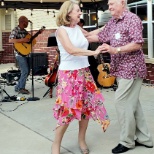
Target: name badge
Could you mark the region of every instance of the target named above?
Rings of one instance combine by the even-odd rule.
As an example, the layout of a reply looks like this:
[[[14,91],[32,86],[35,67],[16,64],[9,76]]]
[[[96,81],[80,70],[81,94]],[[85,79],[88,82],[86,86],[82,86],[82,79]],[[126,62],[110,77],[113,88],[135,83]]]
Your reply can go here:
[[[120,39],[121,37],[120,33],[116,33],[115,35],[115,39]]]

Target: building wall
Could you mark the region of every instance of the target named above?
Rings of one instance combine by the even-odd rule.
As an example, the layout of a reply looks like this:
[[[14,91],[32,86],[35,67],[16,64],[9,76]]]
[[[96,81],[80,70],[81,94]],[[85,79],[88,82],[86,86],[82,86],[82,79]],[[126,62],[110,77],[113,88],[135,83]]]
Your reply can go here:
[[[46,28],[45,31],[36,38],[37,44],[34,46],[33,51],[34,52],[46,52],[48,55],[48,63],[49,67],[53,64],[55,57],[56,53],[57,55],[56,48],[57,47],[47,47],[47,45],[48,37],[53,33],[54,33],[57,28],[54,15],[53,10],[49,10],[49,14],[47,14],[47,10],[32,10],[34,11],[28,10],[19,10],[14,13],[13,11],[12,14],[13,14],[11,17],[11,29],[9,30],[5,30],[5,24],[4,26],[5,20],[3,16],[2,19],[1,25],[2,29],[2,48],[5,50],[0,52],[0,64],[3,63],[15,63],[15,58],[13,52],[13,44],[9,43],[8,41],[11,30],[12,29],[17,25],[18,25],[18,18],[22,15],[29,17],[27,18],[33,22],[32,26],[30,23],[27,29],[31,34],[31,27],[32,29],[32,33],[34,34],[43,26],[47,27]],[[147,66],[148,72],[147,77],[144,81],[148,83],[153,83],[154,85],[154,63],[152,62],[147,62]],[[56,17],[57,12],[55,11],[56,12],[55,15]],[[2,12],[3,15],[6,13]],[[9,12],[10,14],[12,13],[10,12]],[[11,11],[13,10],[8,10]],[[32,16],[31,14],[32,12]]]
[[[55,29],[51,29],[53,30],[44,30],[42,34],[41,34],[36,38],[36,42],[37,42],[35,46],[34,45],[33,50],[34,54],[36,51],[37,53],[40,52],[42,53],[45,52],[48,54],[48,63],[49,67],[54,61],[55,55],[57,54],[56,49],[56,47],[47,47],[48,38],[51,34],[55,32]],[[8,42],[9,38],[10,32],[3,32],[2,35],[2,41],[3,39],[2,43],[4,51],[0,52],[0,63],[15,63],[15,59],[14,54],[13,44]],[[33,33],[35,33],[38,31],[33,31]]]
[[[10,33],[8,32],[2,32],[2,48],[4,49],[1,53],[0,51],[1,54],[0,63],[11,63],[15,62],[15,60],[13,52],[13,45],[8,42],[8,40]]]
[[[31,11],[30,9],[25,9],[27,10],[17,10],[16,13],[15,17],[17,18],[15,18],[16,22],[16,26],[18,23],[18,18],[23,15],[27,17],[28,19],[32,21],[33,24],[31,26],[30,22],[27,28],[28,31],[30,31],[32,27],[32,30],[38,30],[43,26],[45,26],[47,30],[48,29],[57,29],[56,20],[56,16],[58,12],[58,10],[55,10],[51,9],[47,10],[35,9]],[[55,13],[52,12],[54,11]],[[47,12],[48,10],[48,14]],[[54,16],[55,14],[55,18]]]
[[[13,44],[12,44],[8,42],[11,31],[14,27],[18,25],[18,18],[23,15],[27,17],[28,19],[32,21],[32,24],[29,23],[28,27],[26,28],[29,33],[35,34],[36,32],[42,28],[42,26],[45,26],[46,28],[42,34],[38,35],[37,39],[36,37],[37,44],[34,46],[33,51],[34,52],[47,52],[49,56],[48,55],[49,59],[48,58],[49,63],[48,64],[52,63],[52,59],[54,58],[56,53],[55,51],[55,47],[47,47],[47,45],[48,37],[53,33],[54,33],[57,28],[55,20],[56,20],[56,17],[57,11],[52,9],[48,10],[48,12],[47,14],[47,10],[41,10],[37,9],[33,10],[28,9],[24,10],[17,10],[15,13],[13,9],[8,9],[8,11],[6,14],[5,9],[2,9],[1,12],[1,16],[2,38],[2,47],[3,51],[0,51],[0,63],[14,63],[15,61],[14,53],[13,48]],[[6,19],[9,15],[10,16],[11,22],[7,22]],[[10,29],[7,28],[10,27]],[[54,11],[55,13],[52,12]]]
[[[154,63],[152,60],[151,62],[149,61],[146,62],[147,68],[147,76],[145,80],[144,81],[144,82],[152,84],[154,84]]]

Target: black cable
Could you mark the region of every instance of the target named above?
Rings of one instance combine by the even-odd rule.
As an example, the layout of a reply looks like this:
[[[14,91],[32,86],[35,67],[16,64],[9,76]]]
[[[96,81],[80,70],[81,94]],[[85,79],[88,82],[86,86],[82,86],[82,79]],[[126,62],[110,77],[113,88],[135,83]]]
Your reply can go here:
[[[15,108],[12,110],[3,110],[1,107],[0,110],[3,112],[11,112],[16,110],[21,106],[28,103],[30,101],[27,101],[19,105]],[[2,106],[2,102],[0,105],[1,106]],[[19,102],[14,102],[17,103]]]

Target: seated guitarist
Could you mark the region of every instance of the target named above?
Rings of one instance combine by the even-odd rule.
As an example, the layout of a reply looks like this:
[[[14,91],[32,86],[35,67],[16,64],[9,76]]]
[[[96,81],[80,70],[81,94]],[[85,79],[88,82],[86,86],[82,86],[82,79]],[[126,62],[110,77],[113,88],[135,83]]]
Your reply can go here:
[[[30,92],[26,89],[25,89],[27,77],[28,77],[30,70],[28,60],[28,54],[27,56],[20,54],[20,52],[16,50],[15,49],[15,54],[16,60],[21,72],[21,75],[17,85],[15,87],[15,91],[20,93],[23,94],[30,94]],[[12,43],[26,43],[30,41],[30,39],[29,38],[25,38],[28,33],[25,28],[27,28],[29,20],[24,16],[22,16],[17,20],[19,21],[19,25],[14,28],[11,33],[9,37],[9,42]]]

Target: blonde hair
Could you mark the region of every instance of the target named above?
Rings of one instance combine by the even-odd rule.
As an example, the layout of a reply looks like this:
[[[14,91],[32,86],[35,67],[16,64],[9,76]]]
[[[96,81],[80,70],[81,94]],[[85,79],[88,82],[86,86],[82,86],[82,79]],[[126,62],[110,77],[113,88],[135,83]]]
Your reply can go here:
[[[69,13],[72,11],[75,4],[79,4],[80,3],[76,0],[68,0],[70,1],[65,1],[60,8],[60,10],[57,16],[56,22],[57,26],[61,26],[64,25],[67,26],[65,25],[70,25],[70,22]]]

